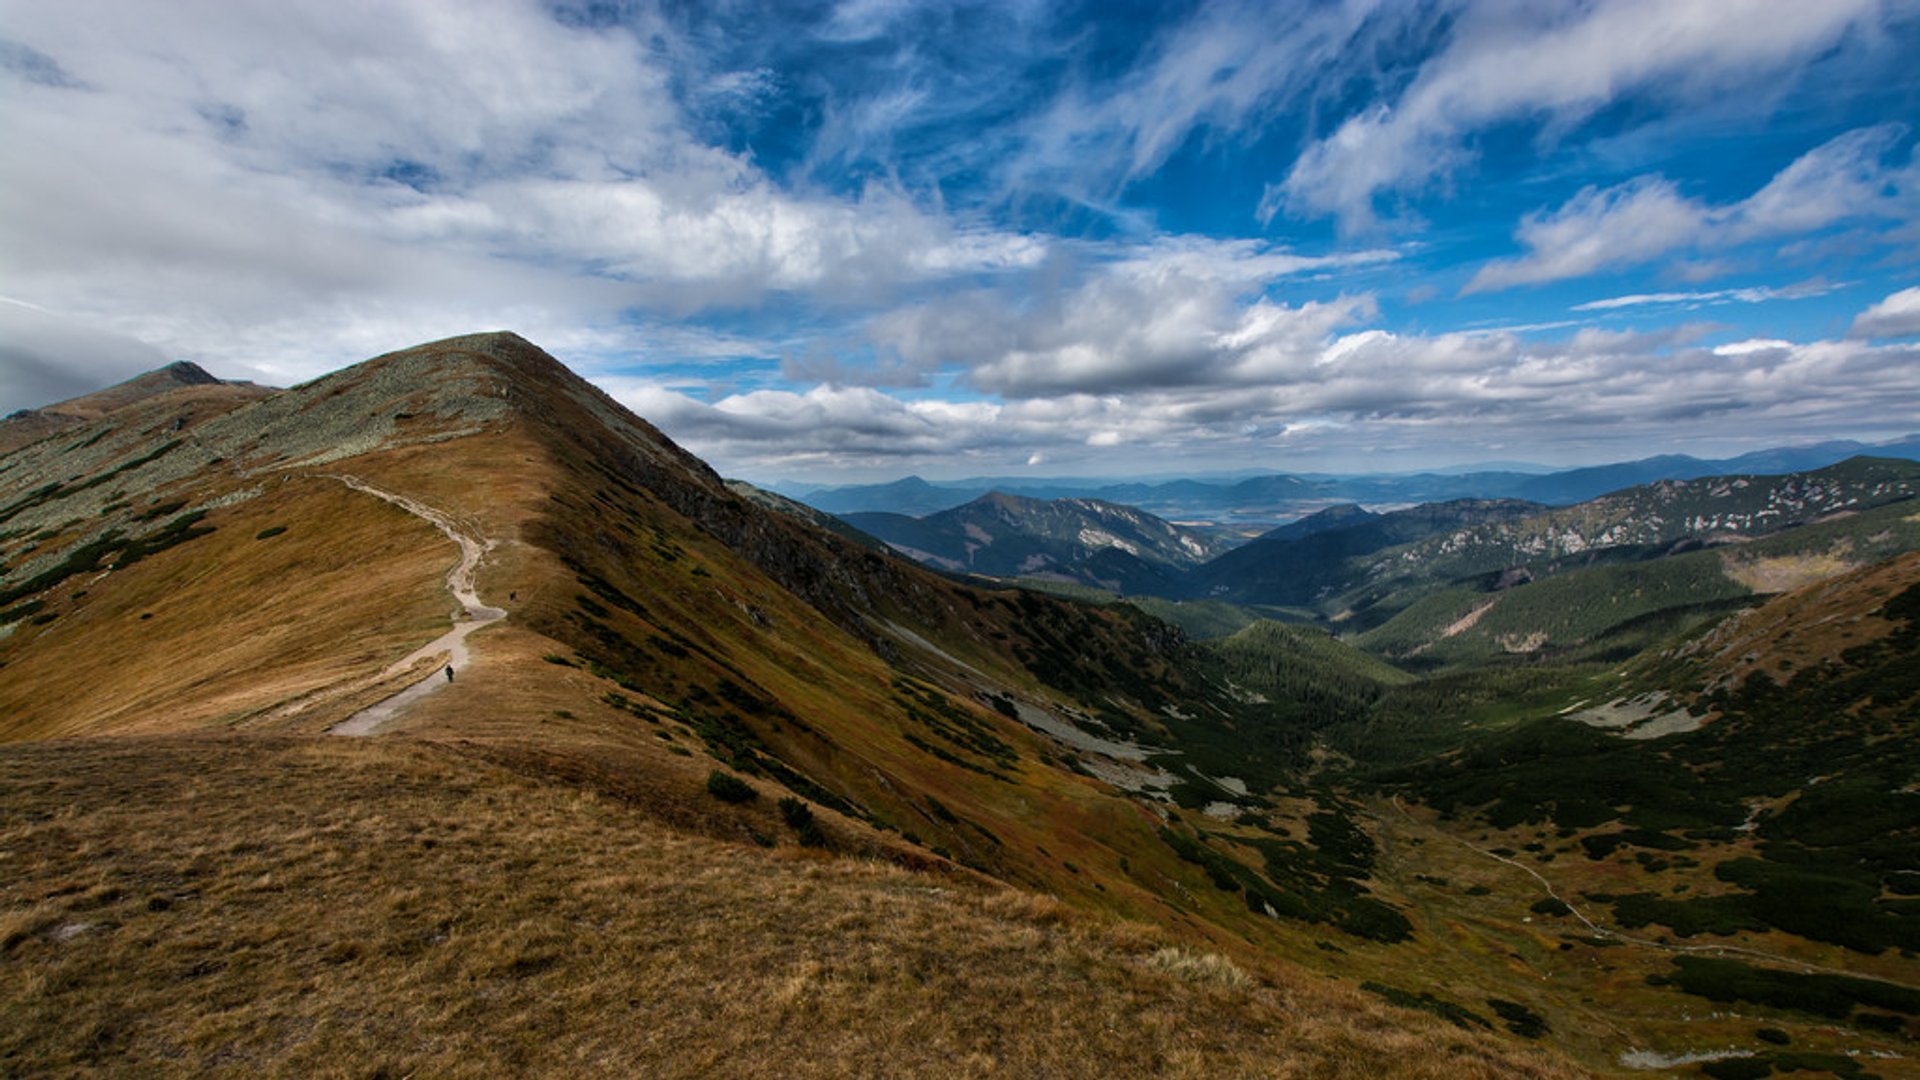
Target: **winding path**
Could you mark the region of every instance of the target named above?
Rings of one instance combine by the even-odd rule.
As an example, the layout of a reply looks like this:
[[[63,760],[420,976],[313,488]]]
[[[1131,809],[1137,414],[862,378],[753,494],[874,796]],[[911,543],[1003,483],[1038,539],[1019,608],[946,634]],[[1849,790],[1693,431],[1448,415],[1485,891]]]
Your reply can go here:
[[[381,675],[385,678],[407,670],[421,660],[447,654],[446,665],[456,672],[467,668],[470,656],[466,644],[467,635],[506,616],[505,610],[483,604],[475,590],[474,575],[481,560],[495,541],[472,538],[460,529],[450,516],[416,500],[379,489],[351,475],[328,474],[350,488],[383,499],[435,525],[460,547],[461,561],[448,575],[447,586],[463,609],[451,630],[390,665]],[[440,688],[447,681],[443,674],[447,667],[436,667],[425,677],[405,689],[357,713],[328,729],[330,735],[363,736],[374,734],[405,709]]]

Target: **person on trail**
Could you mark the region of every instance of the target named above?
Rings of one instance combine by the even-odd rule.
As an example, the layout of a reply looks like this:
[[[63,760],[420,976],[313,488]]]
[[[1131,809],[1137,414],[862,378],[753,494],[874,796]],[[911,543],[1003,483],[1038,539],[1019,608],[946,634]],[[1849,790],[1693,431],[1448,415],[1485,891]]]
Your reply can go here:
[[[450,683],[454,680],[454,667],[450,664],[446,666],[445,671],[446,680]]]

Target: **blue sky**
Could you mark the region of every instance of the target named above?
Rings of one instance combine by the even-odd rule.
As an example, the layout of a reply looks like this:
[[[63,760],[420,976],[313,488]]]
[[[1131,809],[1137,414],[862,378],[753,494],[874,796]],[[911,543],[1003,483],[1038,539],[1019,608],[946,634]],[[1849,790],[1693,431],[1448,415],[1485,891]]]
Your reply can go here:
[[[283,386],[406,344],[485,328],[521,331],[731,475],[833,482],[925,476],[1409,469],[1500,459],[1572,465],[1678,451],[1709,455],[1825,438],[1879,439],[1920,431],[1920,4],[1909,0],[1688,0],[1139,4],[458,2],[0,3],[0,137],[17,150],[0,159],[0,410],[42,404],[174,359]]]

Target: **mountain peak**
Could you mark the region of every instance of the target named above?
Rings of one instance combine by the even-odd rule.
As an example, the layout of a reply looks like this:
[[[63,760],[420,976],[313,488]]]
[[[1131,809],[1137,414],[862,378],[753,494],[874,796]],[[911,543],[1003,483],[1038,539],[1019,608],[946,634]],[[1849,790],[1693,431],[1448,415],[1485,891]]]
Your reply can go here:
[[[182,385],[207,385],[217,383],[222,381],[190,361],[177,361],[140,377],[145,378],[162,377]]]

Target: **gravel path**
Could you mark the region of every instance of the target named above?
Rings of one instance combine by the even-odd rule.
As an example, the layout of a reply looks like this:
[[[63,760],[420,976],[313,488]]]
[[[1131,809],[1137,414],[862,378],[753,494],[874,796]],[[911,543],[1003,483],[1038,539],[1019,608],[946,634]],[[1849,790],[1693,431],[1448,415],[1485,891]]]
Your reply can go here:
[[[329,729],[330,735],[363,736],[377,732],[401,712],[450,681],[445,674],[449,667],[457,674],[467,668],[471,657],[465,642],[469,634],[506,616],[505,610],[484,605],[475,590],[474,575],[482,558],[495,542],[469,537],[448,515],[408,497],[378,489],[353,476],[335,474],[331,477],[358,491],[378,497],[434,524],[461,548],[460,562],[447,577],[448,588],[463,608],[451,630],[400,659],[383,671],[382,678],[407,670],[420,660],[446,654],[445,663],[411,686],[355,714]]]

